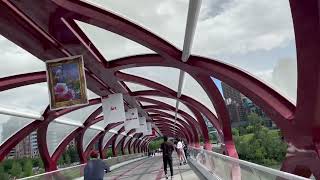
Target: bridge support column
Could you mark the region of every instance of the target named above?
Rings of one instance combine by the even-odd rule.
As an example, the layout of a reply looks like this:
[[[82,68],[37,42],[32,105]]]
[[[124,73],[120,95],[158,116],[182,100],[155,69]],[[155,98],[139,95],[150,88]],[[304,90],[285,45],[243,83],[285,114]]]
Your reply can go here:
[[[235,145],[233,141],[227,141],[225,142],[224,153],[222,153],[231,157],[236,158],[238,159],[239,157],[238,158],[238,153],[237,153]]]
[[[206,142],[204,145],[204,149],[210,151],[212,151],[212,144],[210,142]]]
[[[200,143],[198,142],[197,141],[194,145],[194,147],[199,148],[200,148]]]
[[[320,179],[320,168],[319,170],[320,164],[320,160],[316,152],[317,151],[313,151],[309,150],[308,151],[295,153],[287,153],[286,157],[282,164],[281,171],[283,171],[294,174],[304,177],[309,178],[312,174],[317,180]],[[282,179],[278,178],[278,180]]]

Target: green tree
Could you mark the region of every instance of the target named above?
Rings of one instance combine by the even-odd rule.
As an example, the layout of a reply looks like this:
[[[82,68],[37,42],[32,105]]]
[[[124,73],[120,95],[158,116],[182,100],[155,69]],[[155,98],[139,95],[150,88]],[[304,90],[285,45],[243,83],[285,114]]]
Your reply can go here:
[[[211,133],[210,135],[210,139],[212,143],[217,143],[218,139],[216,134],[215,133]]]
[[[20,164],[21,163],[13,162],[12,167],[10,171],[10,174],[14,177],[20,178],[19,177],[21,176],[22,168]]]
[[[240,136],[234,136],[236,147],[240,158],[248,161],[268,166],[272,166],[280,163],[284,159],[287,147],[287,145],[281,140],[280,136],[279,131],[275,130],[271,130],[265,127],[264,126],[263,119],[255,113],[248,114],[249,126],[245,127],[239,128]],[[241,133],[246,132],[246,135]]]
[[[5,172],[9,172],[11,170],[14,160],[12,159],[7,159],[3,162],[4,170]]]
[[[232,132],[233,136],[239,136],[239,130],[235,128],[232,128]]]
[[[9,180],[9,174],[4,170],[4,166],[2,165],[0,165],[0,179],[3,180]]]
[[[204,143],[204,139],[202,135],[200,135],[199,141],[202,145]]]
[[[63,165],[64,164],[64,160],[63,156],[60,156],[59,160],[58,161],[58,165]]]
[[[77,162],[81,161],[79,159],[79,156],[76,149],[73,147],[72,147],[67,150],[67,151],[70,157],[71,163]]]
[[[156,150],[160,148],[161,143],[163,143],[163,138],[159,138],[154,140],[149,144],[149,149],[152,150]]]
[[[112,149],[110,148],[109,148],[105,150],[106,157],[108,158],[109,157],[113,157]]]
[[[34,158],[33,160],[32,158],[33,167],[45,168],[44,167],[43,163],[41,159],[41,158]]]
[[[64,160],[65,164],[70,165],[71,163],[71,159],[69,154],[67,152],[64,157]]]
[[[24,175],[24,177],[32,176],[33,174],[32,167],[33,169],[32,164],[32,163],[31,159],[29,159],[25,161],[23,169]]]

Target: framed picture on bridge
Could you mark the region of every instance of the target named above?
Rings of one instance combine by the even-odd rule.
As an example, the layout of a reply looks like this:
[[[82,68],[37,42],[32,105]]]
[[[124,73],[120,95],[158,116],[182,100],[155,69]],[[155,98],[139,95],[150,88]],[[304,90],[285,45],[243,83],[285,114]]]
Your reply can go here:
[[[69,107],[73,107],[88,104],[87,88],[86,83],[84,67],[83,58],[80,54],[80,56],[75,56],[57,59],[46,61],[47,75],[47,80],[49,92],[50,100],[50,108],[53,110],[61,109]]]

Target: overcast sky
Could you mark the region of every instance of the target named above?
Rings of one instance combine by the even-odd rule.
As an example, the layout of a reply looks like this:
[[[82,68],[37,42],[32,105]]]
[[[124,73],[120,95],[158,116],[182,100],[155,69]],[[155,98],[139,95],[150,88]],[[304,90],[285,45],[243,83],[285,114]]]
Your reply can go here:
[[[289,4],[288,0],[271,1],[267,0],[203,0],[194,42],[192,49],[193,54],[204,56],[219,60],[239,68],[264,81],[290,100],[295,103],[296,99],[296,60],[295,41]],[[178,47],[182,49],[187,16],[188,0],[138,0],[134,1],[126,0],[90,0],[90,2],[112,11],[148,29]],[[117,58],[136,54],[153,53],[153,51],[112,33],[78,22],[80,26],[101,52],[109,61]],[[0,48],[1,58],[0,77],[35,71],[45,70],[44,63],[4,38],[0,36]],[[42,111],[48,102],[46,83],[28,87],[23,90],[13,90],[5,95],[0,92],[0,104],[17,106],[31,109],[38,112]],[[157,80],[173,89],[177,88],[178,76],[178,70],[172,69],[148,71],[151,68],[128,69],[126,72],[135,74]],[[199,92],[197,83],[190,83],[183,92]],[[205,97],[195,94],[194,97],[209,107]]]

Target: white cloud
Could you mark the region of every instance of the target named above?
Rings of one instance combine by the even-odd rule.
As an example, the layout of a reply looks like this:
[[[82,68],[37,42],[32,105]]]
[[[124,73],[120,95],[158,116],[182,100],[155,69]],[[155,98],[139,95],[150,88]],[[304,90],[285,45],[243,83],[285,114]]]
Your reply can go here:
[[[194,47],[194,53],[217,58],[221,55],[239,53],[244,54],[259,50],[270,50],[274,48],[285,46],[290,40],[294,39],[292,19],[288,0],[280,0],[271,2],[267,0],[234,0],[222,5],[220,14],[213,14],[210,17],[207,12],[201,13],[200,21],[198,23]],[[204,10],[208,9],[208,3],[204,3]]]
[[[288,0],[269,1],[265,0],[203,0],[200,16],[193,48],[193,53],[220,59],[224,60],[244,69],[267,82],[295,101],[296,93],[296,63],[295,59],[291,60],[285,59],[281,56],[273,58],[278,62],[270,66],[268,61],[261,61],[265,66],[257,68],[255,63],[248,63],[244,66],[241,60],[223,58],[228,57],[246,56],[261,51],[272,53],[272,50],[282,48],[287,46],[294,41],[294,37],[290,9]],[[90,0],[131,20],[147,28],[156,34],[172,43],[181,49],[182,48],[186,22],[189,0],[141,0],[137,1],[121,0]],[[45,70],[45,64],[39,60],[1,36],[0,37],[0,49],[1,57],[0,78],[10,75]],[[5,94],[5,92],[0,93],[0,104],[11,105],[39,111],[44,108],[48,102],[47,89],[46,85],[36,85],[20,91]],[[124,39],[120,40],[106,35],[103,29],[100,34],[92,31],[96,36],[93,43],[100,43],[103,53],[107,59],[133,54],[146,53],[145,49],[140,46],[136,46]],[[176,91],[178,84],[178,71],[172,72],[170,68],[164,71],[145,69],[141,68],[135,70],[131,69],[126,72],[131,73],[135,73],[140,76],[152,78]],[[249,60],[260,62],[259,59],[249,58]],[[287,57],[295,57],[295,52],[292,52],[292,56]],[[197,92],[196,85],[193,90]]]
[[[274,68],[265,71],[261,71],[253,74],[254,75],[263,82],[274,89],[289,100],[290,101],[295,104],[296,103],[297,83],[297,64],[296,60],[285,58],[286,59],[281,59],[279,60]]]
[[[172,90],[177,91],[179,82],[179,73],[180,71],[178,69],[169,67],[153,66],[150,66],[146,67],[138,67],[121,70],[122,72],[140,77],[148,79],[152,81],[158,82],[160,84],[172,89]]]
[[[2,36],[0,36],[0,53],[1,55],[0,60],[1,64],[0,73],[0,78],[3,77],[20,74],[31,72],[44,71],[45,69],[45,63],[38,59],[28,52],[16,45],[12,42],[6,39]]]
[[[0,105],[11,109],[26,110],[24,111],[30,110],[32,113],[32,111],[36,113],[42,113],[45,109],[49,103],[49,97],[48,92],[47,83],[37,83],[39,84],[35,84],[21,87],[0,92]]]
[[[275,85],[276,86],[283,91],[283,95],[289,99],[294,103],[296,103],[297,89],[297,63],[295,60],[289,59],[281,59],[277,64],[273,70],[272,75],[272,79]]]
[[[98,27],[78,21],[76,21],[84,33],[88,36],[91,41],[100,52],[105,58],[108,62],[109,61],[128,56],[143,54],[155,53],[154,52],[147,48],[135,42],[116,34]]]
[[[162,1],[154,0],[139,0],[135,1],[121,0],[113,1],[115,0],[88,0],[88,1],[98,5],[103,8],[116,13],[146,28],[180,48],[182,48],[187,16],[188,6],[188,0],[160,0]]]

